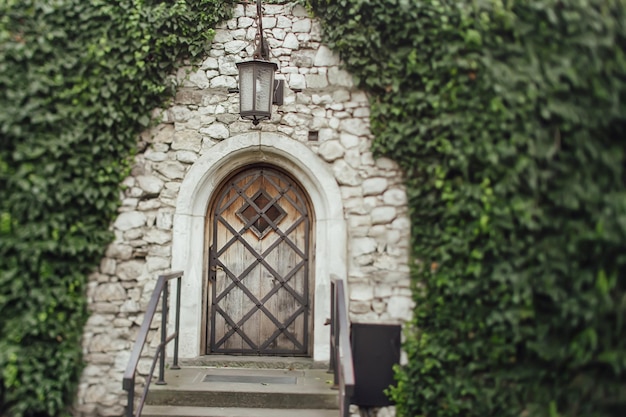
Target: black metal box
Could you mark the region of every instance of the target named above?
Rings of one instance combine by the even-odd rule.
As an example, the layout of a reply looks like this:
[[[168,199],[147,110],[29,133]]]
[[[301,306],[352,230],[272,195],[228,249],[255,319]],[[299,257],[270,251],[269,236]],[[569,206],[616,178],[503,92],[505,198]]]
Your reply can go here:
[[[353,323],[351,327],[351,337],[355,376],[355,390],[351,402],[360,406],[381,407],[393,404],[385,394],[384,390],[395,383],[393,376],[393,365],[399,363],[401,340],[401,325]]]

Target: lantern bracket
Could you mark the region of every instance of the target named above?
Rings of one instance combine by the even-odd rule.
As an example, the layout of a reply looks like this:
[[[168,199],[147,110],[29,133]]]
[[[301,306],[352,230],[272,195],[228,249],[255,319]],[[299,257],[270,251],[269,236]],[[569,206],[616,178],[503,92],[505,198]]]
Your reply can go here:
[[[258,23],[257,26],[257,45],[253,57],[255,59],[261,59],[269,61],[269,51],[270,51],[268,43],[265,41],[263,31],[263,18],[261,0],[256,0],[257,14]]]

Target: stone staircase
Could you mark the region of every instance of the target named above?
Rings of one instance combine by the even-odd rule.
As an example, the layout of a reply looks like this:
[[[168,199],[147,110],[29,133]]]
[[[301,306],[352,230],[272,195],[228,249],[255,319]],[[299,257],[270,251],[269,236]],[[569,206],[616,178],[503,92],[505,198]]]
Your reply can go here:
[[[167,385],[151,385],[142,416],[149,417],[339,417],[337,390],[332,389],[332,374],[328,374],[323,364],[318,364],[308,359],[284,358],[244,358],[211,356],[184,362],[181,370],[167,370],[165,378]]]

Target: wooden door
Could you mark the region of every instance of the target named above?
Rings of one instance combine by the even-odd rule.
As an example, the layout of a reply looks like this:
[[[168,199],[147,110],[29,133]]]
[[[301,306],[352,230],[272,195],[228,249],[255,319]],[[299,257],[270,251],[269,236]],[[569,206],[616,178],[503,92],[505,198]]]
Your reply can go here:
[[[309,293],[309,237],[311,225],[307,202],[300,187],[283,173],[270,167],[257,167],[243,171],[225,183],[214,202],[211,215],[209,264],[210,312],[207,347],[209,353],[260,355],[308,355],[311,311],[311,301]]]

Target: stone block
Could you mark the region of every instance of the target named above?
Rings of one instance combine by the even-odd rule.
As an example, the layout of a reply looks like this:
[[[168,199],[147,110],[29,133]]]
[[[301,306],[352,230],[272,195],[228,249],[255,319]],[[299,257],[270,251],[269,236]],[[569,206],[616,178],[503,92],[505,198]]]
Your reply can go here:
[[[342,157],[345,151],[339,142],[335,140],[330,140],[322,143],[319,149],[319,153],[322,158],[328,162],[334,161]]]
[[[201,89],[205,89],[209,87],[209,81],[207,77],[207,75],[205,71],[201,69],[198,70],[190,74],[189,79],[189,83]]]
[[[132,258],[132,247],[126,244],[120,243],[114,243],[109,245],[106,252],[106,256],[112,258],[120,260],[126,260]]]
[[[360,137],[356,136],[345,132],[340,134],[340,141],[343,147],[347,149],[357,148],[360,143]]]
[[[372,309],[375,313],[380,314],[381,314],[386,311],[387,305],[384,301],[380,300],[376,300],[372,302]]]
[[[383,200],[386,204],[396,206],[403,206],[407,204],[407,197],[405,192],[400,189],[396,188],[392,189],[386,191],[383,195]]]
[[[302,90],[306,88],[306,81],[304,75],[298,74],[290,74],[288,78],[288,82],[289,86],[292,90],[295,89]]]
[[[367,283],[355,283],[348,286],[350,294],[350,300],[366,301],[370,301],[374,298],[374,294],[372,286]]]
[[[407,217],[403,216],[404,217],[399,217],[392,222],[391,225],[393,229],[402,231],[411,230],[411,225],[410,221]]]
[[[366,106],[370,105],[369,104],[369,99],[366,93],[362,91],[353,91],[351,101]]]
[[[218,59],[217,59],[213,57],[207,57],[202,63],[200,67],[201,69],[206,70],[216,70],[219,68]]]
[[[336,178],[340,185],[345,185],[354,186],[361,185],[362,181],[357,171],[346,163],[344,160],[337,160],[333,165],[333,171]]]
[[[224,139],[229,138],[230,134],[229,130],[225,124],[216,122],[207,127],[200,129],[200,133],[208,136],[214,139]]]
[[[244,17],[239,17],[238,22],[238,26],[239,28],[243,28],[245,29],[250,27],[254,24],[255,20],[249,17],[248,17],[242,16]]]
[[[108,326],[108,325],[114,316],[113,315],[99,314],[94,314],[89,317],[86,326],[92,329],[94,329]]]
[[[202,102],[203,96],[204,98],[205,93],[196,89],[188,88],[180,88],[176,93],[174,101],[176,104],[187,105],[191,104],[192,105],[196,105]],[[207,80],[207,87],[208,85],[208,78]]]
[[[376,166],[381,169],[386,170],[396,170],[397,168],[397,164],[392,160],[388,158],[382,157],[376,160]]]
[[[109,302],[94,302],[89,305],[90,312],[91,311],[95,313],[100,313],[104,314],[109,313],[118,313],[119,311],[119,307],[117,304],[113,304]]]
[[[371,311],[371,303],[367,301],[351,301],[349,304],[349,309],[350,313],[357,314],[363,314],[367,313]]]
[[[321,45],[318,50],[316,54],[315,60],[314,62],[315,66],[326,66],[326,67],[339,65],[340,61],[339,56],[333,52],[325,45]]]
[[[149,243],[157,244],[161,245],[167,243],[171,241],[171,232],[162,230],[154,229],[149,229],[144,236],[144,240]]]
[[[144,200],[139,202],[138,206],[138,210],[144,211],[148,211],[157,209],[161,207],[161,203],[156,199],[147,199],[149,200]]]
[[[378,298],[386,298],[390,297],[393,293],[393,288],[391,285],[379,284],[374,287],[374,296]]]
[[[245,5],[240,3],[241,4],[236,4],[233,9],[233,17],[239,17],[246,16],[246,10]]]
[[[336,90],[333,94],[333,101],[336,102],[341,103],[348,102],[350,99],[350,94],[348,90],[342,89],[338,89],[340,90]]]
[[[158,162],[165,161],[167,158],[167,154],[163,152],[157,152],[149,150],[145,153],[144,152],[144,157],[148,160],[154,162]]]
[[[294,5],[291,11],[291,14],[296,17],[308,17],[308,12],[304,6],[297,4],[295,5]]]
[[[225,43],[229,42],[233,40],[232,32],[228,30],[216,30],[215,36],[213,38],[213,43]]]
[[[94,364],[101,364],[106,365],[108,366],[112,364],[113,360],[113,359],[110,355],[99,353],[93,353],[85,355],[85,359],[87,363]]]
[[[368,178],[363,181],[363,194],[366,196],[375,195],[379,195],[383,193],[387,189],[388,185],[388,179],[381,177],[376,177],[372,178]]]
[[[344,160],[351,166],[357,170],[360,166],[360,154],[358,150],[359,149],[347,149],[344,155]]]
[[[104,274],[113,275],[115,274],[116,266],[116,262],[114,259],[110,258],[104,258],[101,260],[100,267],[100,272]]]
[[[176,160],[177,160],[183,163],[191,164],[195,162],[198,158],[198,154],[194,152],[190,151],[178,151],[176,154]]]
[[[118,264],[116,270],[116,274],[121,280],[125,281],[132,280],[136,280],[141,277],[144,272],[145,268],[145,262],[138,260],[132,260],[124,262]]]
[[[397,267],[397,259],[386,254],[383,254],[377,258],[374,262],[373,266],[381,270],[386,271],[394,271]],[[388,242],[383,242],[384,245]]]
[[[182,179],[185,173],[185,169],[183,165],[179,162],[175,161],[167,161],[155,164],[155,169],[160,173],[170,180],[175,179]]]
[[[141,307],[139,305],[135,300],[129,299],[124,302],[120,308],[120,312],[125,313],[136,313],[141,311]]]
[[[315,56],[314,51],[308,50],[301,50],[299,51],[294,51],[291,56],[291,60],[294,66],[301,68],[309,68],[313,66]]]
[[[201,149],[202,138],[199,132],[196,130],[184,129],[186,130],[177,131],[174,136],[174,140],[171,145],[171,150],[186,150],[190,151],[197,152]]]
[[[307,88],[314,89],[322,89],[328,87],[328,80],[326,74],[306,74],[305,76]]]
[[[277,17],[277,22],[276,27],[285,29],[287,28],[291,28],[292,24],[291,20],[285,16],[281,15],[280,15],[278,16]]]
[[[97,302],[103,302],[118,301],[125,300],[127,297],[126,291],[120,283],[105,283],[100,285],[95,289],[94,300]]]
[[[264,31],[266,29],[271,29],[276,27],[277,22],[277,18],[275,17],[268,17],[264,16],[262,20],[263,27]]]
[[[142,175],[137,177],[136,176],[137,183],[142,190],[148,195],[158,195],[164,186],[164,182],[158,178],[154,176],[148,175]]]
[[[292,31],[295,33],[309,33],[311,30],[312,23],[310,19],[308,18],[304,18],[306,19],[299,20],[294,22],[292,26]]]
[[[377,207],[373,209],[371,213],[372,219],[373,224],[385,224],[391,222],[397,216],[397,211],[395,207],[385,206]]]
[[[355,116],[353,117],[358,117],[369,118],[370,116],[370,109],[366,107],[360,107],[355,109],[353,115]]]
[[[152,137],[153,142],[162,143],[169,143],[173,140],[174,132],[174,126],[170,124],[161,124],[154,129],[154,134],[153,139]]]
[[[216,77],[215,77],[210,80],[210,88],[237,88],[237,83],[236,78],[232,76],[221,75]]]
[[[350,229],[360,227],[366,226],[367,227],[371,226],[371,217],[368,215],[353,215],[348,218],[348,222],[350,227]]]
[[[286,36],[286,31],[283,29],[279,28],[275,28],[273,29],[272,30],[272,34],[273,36],[277,41],[283,41],[284,40]],[[282,46],[282,42],[281,43],[280,45]]]
[[[300,48],[300,45],[298,40],[296,36],[292,33],[288,33],[285,37],[282,46],[284,48],[292,50],[296,50]]]
[[[185,106],[173,106],[169,111],[169,115],[172,120],[176,122],[185,122],[191,118],[191,111]]]
[[[369,123],[363,119],[359,119],[349,118],[341,121],[340,128],[341,131],[357,136],[366,136],[370,134]]]
[[[238,69],[236,65],[236,58],[233,56],[225,56],[227,57],[222,57],[218,59],[219,65],[219,73],[222,75],[238,75]]]
[[[351,74],[344,70],[342,70],[337,67],[331,67],[328,71],[328,79],[330,84],[336,86],[340,86],[350,88],[354,87],[354,82]]]
[[[399,319],[406,320],[410,319],[412,310],[414,305],[413,301],[410,297],[402,296],[393,296],[389,298],[388,305],[388,314],[393,318]]]
[[[151,256],[146,257],[146,265],[149,272],[153,272],[155,271],[169,269],[171,264],[169,259],[167,258]]]
[[[375,252],[377,247],[377,243],[375,239],[367,237],[356,238],[351,240],[350,245],[350,251],[352,256],[356,257],[361,255],[368,254]]]
[[[124,231],[143,226],[146,221],[146,217],[143,213],[135,211],[121,213],[119,216],[118,216],[114,224],[114,228]]]

